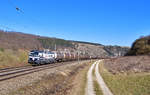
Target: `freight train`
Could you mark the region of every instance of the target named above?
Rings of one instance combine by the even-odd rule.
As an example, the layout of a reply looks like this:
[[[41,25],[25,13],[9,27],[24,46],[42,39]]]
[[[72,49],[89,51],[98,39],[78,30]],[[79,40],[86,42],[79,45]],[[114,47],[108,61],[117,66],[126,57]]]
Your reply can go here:
[[[29,54],[28,63],[34,65],[48,64],[53,63],[66,61],[70,61],[77,60],[79,58],[81,60],[85,59],[89,59],[91,57],[87,55],[78,55],[77,53],[73,53],[61,51],[51,51],[45,50],[41,51],[37,50],[33,50],[29,52]]]

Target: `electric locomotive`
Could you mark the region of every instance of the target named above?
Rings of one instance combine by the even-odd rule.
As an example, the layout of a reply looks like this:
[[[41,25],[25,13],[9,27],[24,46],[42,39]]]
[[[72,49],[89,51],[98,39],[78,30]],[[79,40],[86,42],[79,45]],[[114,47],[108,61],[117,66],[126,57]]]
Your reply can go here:
[[[33,51],[30,51],[29,56],[28,63],[37,65],[44,64],[54,63],[55,61],[55,56],[53,52],[47,51],[31,50]]]

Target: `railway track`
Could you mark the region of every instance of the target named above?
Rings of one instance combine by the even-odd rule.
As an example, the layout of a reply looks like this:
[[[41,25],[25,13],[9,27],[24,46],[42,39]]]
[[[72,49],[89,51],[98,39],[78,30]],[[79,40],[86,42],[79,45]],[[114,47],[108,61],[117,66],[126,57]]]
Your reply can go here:
[[[41,71],[43,70],[52,68],[61,66],[66,64],[70,64],[70,62],[62,62],[64,63],[60,63],[56,64],[58,63],[54,64],[51,64],[38,66],[32,67],[34,66],[28,66],[20,67],[12,68],[0,69],[0,82],[3,81],[14,78],[25,75],[36,72]]]
[[[17,70],[25,68],[32,67],[31,65],[28,65],[26,66],[15,67],[9,68],[0,69],[0,73],[6,72],[10,71]]]

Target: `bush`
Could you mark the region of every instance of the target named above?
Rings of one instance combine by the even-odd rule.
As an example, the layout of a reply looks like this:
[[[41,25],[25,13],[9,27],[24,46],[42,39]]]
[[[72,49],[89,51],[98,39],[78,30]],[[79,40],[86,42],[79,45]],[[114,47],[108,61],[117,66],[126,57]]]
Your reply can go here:
[[[4,52],[4,48],[0,48],[0,51],[3,52]]]

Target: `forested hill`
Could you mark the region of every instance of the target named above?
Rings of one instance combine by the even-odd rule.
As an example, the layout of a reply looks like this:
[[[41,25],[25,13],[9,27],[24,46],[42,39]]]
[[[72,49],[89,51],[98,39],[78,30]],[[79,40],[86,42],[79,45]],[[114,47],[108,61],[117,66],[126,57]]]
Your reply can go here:
[[[109,56],[119,56],[123,55],[127,52],[129,48],[128,47],[112,46],[105,46],[100,44],[87,42],[73,41],[66,40],[57,38],[45,37],[34,35],[28,34],[17,32],[11,32],[0,30],[0,49],[10,49],[15,50],[22,49],[26,50],[39,49],[46,49],[55,50],[53,49],[57,48],[57,50],[61,49],[67,49],[71,51],[76,51],[77,49],[78,48],[81,52],[82,53],[91,55],[96,56],[108,57]]]
[[[150,36],[144,36],[146,37],[142,37],[136,40],[135,41],[132,46],[128,53],[125,55],[150,55]]]

